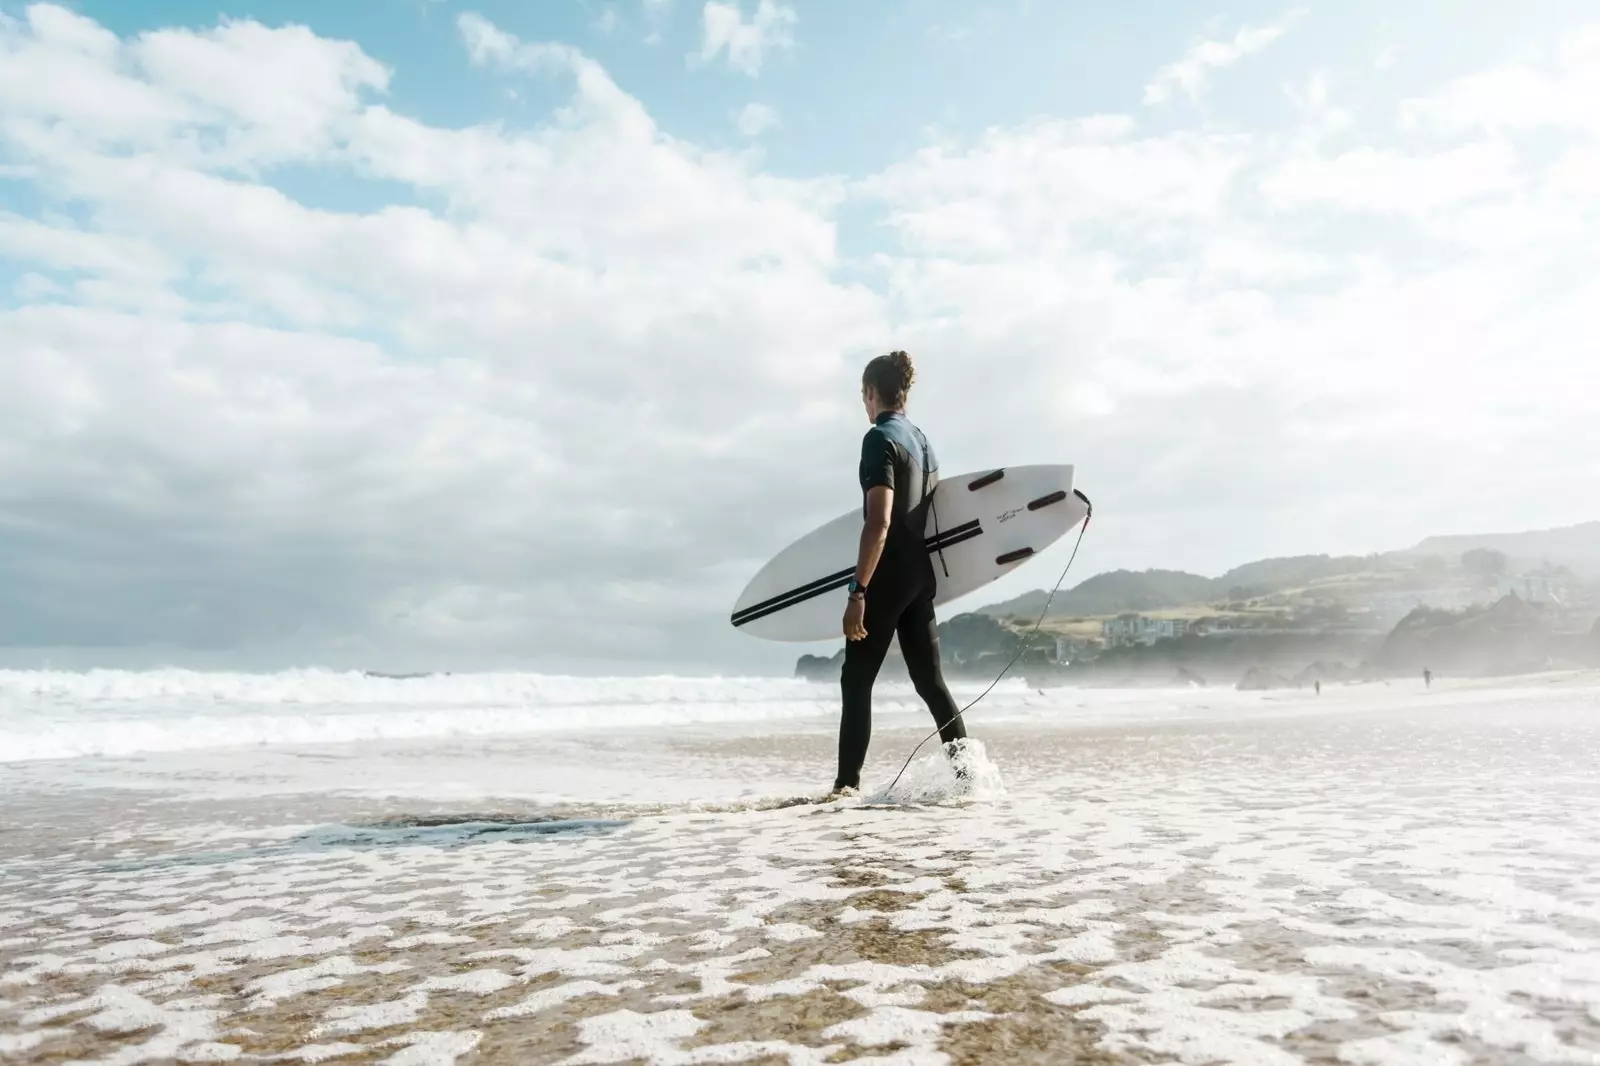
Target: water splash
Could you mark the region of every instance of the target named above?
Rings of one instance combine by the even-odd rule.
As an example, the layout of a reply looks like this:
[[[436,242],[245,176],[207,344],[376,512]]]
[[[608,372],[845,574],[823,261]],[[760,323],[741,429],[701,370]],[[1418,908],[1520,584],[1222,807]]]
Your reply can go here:
[[[966,738],[937,748],[911,763],[896,782],[882,784],[865,798],[865,803],[898,804],[948,804],[1000,798],[1007,793],[998,767],[988,756],[982,742],[972,738]]]

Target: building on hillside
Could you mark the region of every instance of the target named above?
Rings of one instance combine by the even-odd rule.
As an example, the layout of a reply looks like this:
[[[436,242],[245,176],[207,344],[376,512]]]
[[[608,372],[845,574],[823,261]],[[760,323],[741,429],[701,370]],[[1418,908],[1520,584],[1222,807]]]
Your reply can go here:
[[[1183,635],[1187,630],[1187,624],[1184,620],[1153,618],[1130,612],[1102,622],[1102,636],[1108,644],[1152,644],[1158,640],[1174,638]]]
[[[1530,603],[1566,606],[1577,591],[1566,575],[1547,569],[1526,571],[1508,583],[1511,587],[1506,591],[1515,591],[1526,601]]]
[[[1475,588],[1468,586],[1441,585],[1436,587],[1405,587],[1371,591],[1362,600],[1367,613],[1389,625],[1418,607],[1448,610],[1459,610],[1474,606],[1481,606],[1500,598],[1492,589]]]
[[[1058,665],[1069,665],[1075,661],[1093,659],[1100,646],[1099,638],[1079,638],[1068,635],[1055,635],[1051,661]]]
[[[1551,616],[1564,624],[1570,623],[1572,619],[1588,615],[1596,606],[1591,591],[1569,571],[1563,568],[1542,567],[1513,575],[1501,575],[1493,588],[1479,591],[1480,603],[1496,602],[1507,596],[1515,596],[1524,602],[1542,607],[1553,612]]]

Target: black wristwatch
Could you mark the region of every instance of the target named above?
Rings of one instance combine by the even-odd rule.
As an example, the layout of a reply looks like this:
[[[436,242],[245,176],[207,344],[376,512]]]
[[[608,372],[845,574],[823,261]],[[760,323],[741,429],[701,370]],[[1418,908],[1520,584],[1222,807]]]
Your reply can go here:
[[[867,591],[867,586],[860,584],[853,577],[848,584],[849,594],[853,597],[859,594],[864,596]]]

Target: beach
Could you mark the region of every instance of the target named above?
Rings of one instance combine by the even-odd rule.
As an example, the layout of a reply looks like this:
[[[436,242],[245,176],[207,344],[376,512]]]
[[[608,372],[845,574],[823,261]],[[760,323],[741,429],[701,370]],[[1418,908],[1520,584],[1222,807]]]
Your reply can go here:
[[[831,686],[772,680],[554,679],[504,675],[397,680],[326,674],[209,675],[0,673],[0,1056],[9,1062],[780,1063],[1600,1063],[1600,677],[1564,673],[1489,681],[1407,680],[1299,691],[1029,689],[1007,680],[970,713],[966,782],[931,741],[886,789],[931,724],[903,686],[883,691],[861,797],[818,803],[832,777],[838,694]]]

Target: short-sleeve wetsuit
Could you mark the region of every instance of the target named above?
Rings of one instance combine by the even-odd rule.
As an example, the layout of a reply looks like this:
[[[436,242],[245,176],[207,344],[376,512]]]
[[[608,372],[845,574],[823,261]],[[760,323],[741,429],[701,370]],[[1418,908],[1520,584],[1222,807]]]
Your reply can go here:
[[[938,479],[938,462],[924,434],[900,412],[884,412],[863,437],[859,475],[862,494],[879,485],[894,490],[889,529],[881,557],[868,584],[865,607],[866,637],[848,643],[841,676],[842,708],[836,788],[857,787],[870,740],[872,690],[892,638],[897,635],[911,681],[940,728],[941,740],[947,743],[967,736],[956,705],[943,679],[933,601],[936,590],[936,576],[926,543],[929,510]]]

